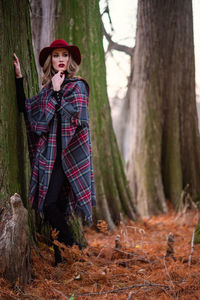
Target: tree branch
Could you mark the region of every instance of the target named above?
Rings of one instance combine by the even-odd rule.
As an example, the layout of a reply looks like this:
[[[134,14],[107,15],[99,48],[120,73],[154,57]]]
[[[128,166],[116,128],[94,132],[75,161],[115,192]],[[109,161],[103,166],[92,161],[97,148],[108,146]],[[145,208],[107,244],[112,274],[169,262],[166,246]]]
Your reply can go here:
[[[190,268],[191,264],[192,257],[194,250],[194,239],[195,231],[195,227],[194,225],[193,231],[191,243],[191,251],[188,261],[188,265]]]
[[[106,38],[109,44],[108,47],[107,52],[113,49],[119,51],[123,52],[130,56],[132,56],[134,51],[134,47],[130,47],[123,45],[117,43],[113,41],[111,35],[110,35],[107,33],[103,23],[102,21],[102,28],[103,34]]]

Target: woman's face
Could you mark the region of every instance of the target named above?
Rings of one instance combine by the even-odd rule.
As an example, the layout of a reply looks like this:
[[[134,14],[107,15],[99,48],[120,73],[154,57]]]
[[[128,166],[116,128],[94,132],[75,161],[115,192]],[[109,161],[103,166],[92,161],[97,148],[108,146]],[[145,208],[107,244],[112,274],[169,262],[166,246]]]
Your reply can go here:
[[[69,53],[67,49],[63,48],[57,48],[52,51],[52,65],[54,70],[57,71],[66,71],[68,63],[69,57]]]

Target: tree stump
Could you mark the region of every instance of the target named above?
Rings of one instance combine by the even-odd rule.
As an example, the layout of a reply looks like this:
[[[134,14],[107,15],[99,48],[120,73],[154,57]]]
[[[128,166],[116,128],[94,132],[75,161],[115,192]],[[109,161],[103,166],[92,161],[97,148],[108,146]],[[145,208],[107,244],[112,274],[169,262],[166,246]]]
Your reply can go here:
[[[11,204],[11,211],[7,211],[6,209],[2,209],[0,216],[0,275],[6,279],[14,285],[16,283],[21,286],[29,282],[31,278],[30,252],[29,239],[28,214],[27,208],[24,208],[22,201],[19,195],[16,193],[10,198]]]

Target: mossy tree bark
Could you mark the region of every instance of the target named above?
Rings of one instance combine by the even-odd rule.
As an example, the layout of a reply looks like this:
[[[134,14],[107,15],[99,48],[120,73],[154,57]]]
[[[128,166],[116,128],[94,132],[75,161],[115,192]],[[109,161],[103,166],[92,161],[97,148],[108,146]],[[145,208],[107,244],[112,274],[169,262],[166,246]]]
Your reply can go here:
[[[1,0],[0,5],[0,89],[1,98],[0,101],[0,189],[0,206],[4,205],[10,198],[11,194],[18,193],[21,195],[25,205],[27,204],[27,181],[29,169],[29,164],[25,131],[23,123],[23,116],[19,115],[16,98],[15,77],[13,63],[13,52],[16,52],[21,62],[22,71],[23,71],[27,95],[35,94],[37,86],[37,76],[32,48],[32,42],[28,2],[25,0],[20,1],[8,0]]]
[[[138,6],[137,23],[136,44],[134,56],[134,70],[132,83],[131,104],[132,151],[128,169],[128,176],[137,206],[141,214],[147,216],[157,213],[167,211],[165,199],[168,198],[178,209],[181,192],[186,185],[190,184],[190,194],[194,199],[200,196],[200,145],[195,98],[195,80],[193,35],[192,2],[187,0],[179,1],[171,1],[139,0]]]
[[[131,197],[118,147],[116,141],[112,125],[111,115],[106,88],[106,75],[104,54],[102,38],[102,31],[98,0],[90,0],[83,1],[73,0],[62,0],[58,2],[56,15],[57,19],[55,26],[56,34],[56,38],[62,38],[71,44],[75,44],[79,46],[82,54],[82,63],[80,71],[81,76],[88,81],[90,88],[90,102],[89,106],[90,116],[90,123],[92,139],[92,145],[94,169],[96,188],[97,199],[96,216],[97,219],[104,219],[112,229],[115,224],[119,223],[122,214],[128,215],[131,219],[135,219],[135,209]]]
[[[29,171],[29,163],[25,129],[23,117],[18,110],[16,97],[15,76],[13,62],[13,52],[15,52],[21,61],[21,66],[24,76],[26,94],[29,95],[36,93],[37,83],[37,76],[32,48],[32,42],[28,2],[25,0],[16,1],[12,0],[0,0],[0,96],[1,94],[0,103],[0,207],[10,207],[10,196],[15,193],[20,194],[26,207],[29,207],[27,199],[27,194]],[[5,225],[1,241],[1,249],[3,252],[1,267],[3,267],[1,274],[14,284],[19,278],[19,284],[27,283],[30,278],[30,270],[28,265],[29,251],[28,218],[28,214],[21,204],[20,211],[24,213],[15,214],[16,209],[12,210],[12,220],[9,215],[6,226],[2,221],[1,226]]]

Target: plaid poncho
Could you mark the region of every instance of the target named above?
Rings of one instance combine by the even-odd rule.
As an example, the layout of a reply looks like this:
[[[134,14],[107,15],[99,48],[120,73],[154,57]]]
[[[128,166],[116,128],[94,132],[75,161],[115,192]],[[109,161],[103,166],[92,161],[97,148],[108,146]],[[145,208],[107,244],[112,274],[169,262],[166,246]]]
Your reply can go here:
[[[83,213],[90,224],[92,220],[92,206],[96,204],[92,163],[89,125],[88,106],[88,85],[84,80],[76,78],[70,79],[66,78],[61,87],[62,97],[59,112],[61,116],[62,166],[69,183],[63,186],[62,197],[66,197],[67,209],[69,215],[74,209],[75,213],[79,208]],[[32,98],[27,99],[25,104],[26,110],[25,118],[26,122],[29,149],[29,153],[32,170],[30,183],[29,198],[33,205],[37,203],[37,210],[43,214],[43,207],[50,180],[51,175],[56,157],[57,119],[55,110],[57,104],[51,84],[43,88],[39,94]]]

